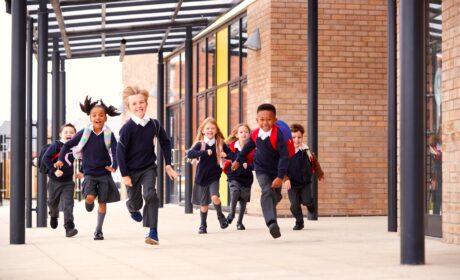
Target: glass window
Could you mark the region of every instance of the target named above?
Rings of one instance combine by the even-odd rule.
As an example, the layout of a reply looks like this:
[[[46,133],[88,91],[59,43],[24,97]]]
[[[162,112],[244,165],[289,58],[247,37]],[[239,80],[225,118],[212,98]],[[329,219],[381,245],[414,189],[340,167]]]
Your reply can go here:
[[[248,122],[247,117],[247,105],[248,91],[247,82],[245,81],[243,81],[241,87],[241,97],[242,101],[241,102],[242,106],[241,107],[242,115],[241,120],[242,118],[242,123],[246,123]]]
[[[241,61],[242,75],[247,75],[247,48],[242,45],[244,44],[241,44]],[[247,16],[241,18],[241,42],[245,43],[248,37],[247,32]]]
[[[181,89],[180,94],[181,92],[180,97],[181,99],[185,97],[185,54],[183,51],[180,55],[180,63],[181,67],[180,76],[180,87]]]
[[[200,124],[205,120],[206,116],[206,95],[204,94],[202,94],[197,97],[197,110],[198,118],[197,123]]]
[[[229,110],[230,118],[230,125],[229,132],[237,126],[240,122],[240,105],[239,107],[240,95],[238,85],[238,83],[229,86],[230,98]]]
[[[215,110],[215,92],[211,92],[207,94],[207,117],[211,117],[215,118],[216,117]]]
[[[178,101],[180,98],[180,58],[179,56],[175,56],[169,61],[168,66],[168,90],[167,103],[172,103]]]
[[[239,78],[240,74],[240,69],[239,71],[240,66],[239,61],[240,61],[239,57],[240,39],[240,20],[239,20],[229,26],[229,62],[230,76],[230,80],[235,80]]]
[[[216,36],[214,33],[212,36],[208,37],[207,44],[207,88],[211,88],[215,86],[216,84]]]
[[[192,92],[194,93],[198,92],[198,83],[197,79],[198,75],[198,56],[197,58],[198,53],[197,50],[198,44],[195,44],[192,51],[193,55],[192,73],[193,77],[192,84]]]
[[[442,120],[442,49],[442,14],[441,3],[438,1],[429,0],[429,29],[427,55],[427,80],[426,107],[427,153],[428,157],[427,164],[427,170],[428,174],[427,179],[427,193],[426,197],[427,201],[427,214],[442,215]]]
[[[197,44],[198,54],[198,58],[199,62],[198,65],[198,92],[203,92],[206,88],[206,66],[207,68],[206,61],[206,40],[204,40]]]

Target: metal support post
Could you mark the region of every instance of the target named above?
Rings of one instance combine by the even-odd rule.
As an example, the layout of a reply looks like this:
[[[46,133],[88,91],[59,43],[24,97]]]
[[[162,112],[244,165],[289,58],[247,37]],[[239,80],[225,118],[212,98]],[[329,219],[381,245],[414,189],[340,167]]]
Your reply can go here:
[[[186,27],[185,54],[185,147],[191,147],[192,143],[192,104],[193,94],[192,81],[193,77],[192,72],[192,31],[191,27]],[[185,175],[186,179],[185,186],[185,213],[193,213],[193,207],[191,202],[192,188],[192,165],[188,164],[185,164]]]

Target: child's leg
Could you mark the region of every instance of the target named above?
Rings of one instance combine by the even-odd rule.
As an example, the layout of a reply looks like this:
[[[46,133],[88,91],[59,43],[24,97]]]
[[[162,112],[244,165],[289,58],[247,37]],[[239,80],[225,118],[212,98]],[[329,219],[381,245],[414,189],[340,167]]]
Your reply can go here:
[[[63,211],[64,213],[64,226],[66,230],[75,228],[74,221],[73,211],[74,205],[74,201],[73,197],[74,193],[74,184],[73,182],[69,182],[64,184],[63,183],[62,189],[61,200],[63,201],[64,207]]]
[[[247,202],[245,201],[240,201],[240,208],[237,224],[242,224],[242,221],[245,213]]]
[[[48,183],[48,198],[49,214],[51,218],[58,218],[59,216],[59,208],[60,196],[61,196],[58,183],[51,180]]]
[[[143,203],[142,192],[142,185],[139,178],[137,174],[133,176],[131,176],[131,178],[133,185],[130,187],[126,186],[128,196],[128,200],[126,201],[126,205],[130,213],[134,213],[139,211],[142,207]]]
[[[230,224],[233,220],[235,215],[236,210],[236,206],[241,194],[239,189],[238,188],[238,183],[232,181],[229,185],[231,198],[231,211],[227,218],[227,219]]]
[[[201,221],[199,231],[200,235],[202,233],[207,233],[207,229],[206,231],[207,226],[207,222],[208,206],[206,205],[202,205],[200,208],[200,217]]]
[[[296,220],[296,225],[303,225],[304,223],[303,219],[303,215],[301,207],[301,203],[300,190],[302,189],[296,188],[291,188],[288,192],[288,196],[290,201],[291,207],[290,205],[290,210]]]
[[[276,210],[276,201],[275,194],[271,186],[273,180],[269,176],[262,174],[257,175],[257,179],[262,190],[261,199],[261,205],[264,218],[267,226],[273,223],[277,223]]]
[[[157,229],[158,222],[158,218],[159,200],[155,186],[156,182],[156,176],[155,171],[152,169],[144,173],[141,178],[140,183],[143,187],[143,196],[145,200],[145,205],[143,209],[143,226],[146,227]]]
[[[98,212],[97,221],[96,232],[102,232],[102,228],[106,213],[106,203],[104,203],[100,202],[98,206]]]

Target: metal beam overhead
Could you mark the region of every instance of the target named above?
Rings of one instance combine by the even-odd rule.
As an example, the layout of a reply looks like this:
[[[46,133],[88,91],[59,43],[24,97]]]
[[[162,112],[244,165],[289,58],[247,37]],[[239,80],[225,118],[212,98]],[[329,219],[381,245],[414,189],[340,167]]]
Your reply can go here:
[[[65,27],[65,25],[60,6],[59,1],[60,0],[51,0],[51,4],[53,8],[54,13],[55,13],[61,35],[61,39],[64,45],[67,57],[67,58],[71,58],[71,51]]]

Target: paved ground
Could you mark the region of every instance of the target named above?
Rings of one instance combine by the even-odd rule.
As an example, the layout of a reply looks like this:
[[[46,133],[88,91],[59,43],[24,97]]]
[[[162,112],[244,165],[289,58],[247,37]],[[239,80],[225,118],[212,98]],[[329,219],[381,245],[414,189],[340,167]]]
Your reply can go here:
[[[198,235],[199,213],[185,215],[182,207],[168,205],[160,211],[160,247],[144,244],[144,237],[148,231],[129,218],[123,203],[110,204],[104,227],[105,241],[94,241],[92,237],[97,214],[85,212],[83,203],[76,203],[75,222],[80,233],[75,238],[65,238],[61,218],[59,228],[55,230],[48,228],[34,228],[26,230],[26,245],[9,245],[9,207],[0,207],[0,279],[278,279],[460,279],[460,246],[442,243],[439,239],[426,238],[426,265],[412,266],[400,265],[400,245],[398,233],[387,233],[386,217],[321,218],[314,222],[306,221],[306,230],[293,232],[293,219],[279,219],[283,237],[273,240],[264,225],[262,217],[245,217],[246,231],[237,231],[235,223],[225,230],[219,229],[214,210],[208,215],[208,235]]]

